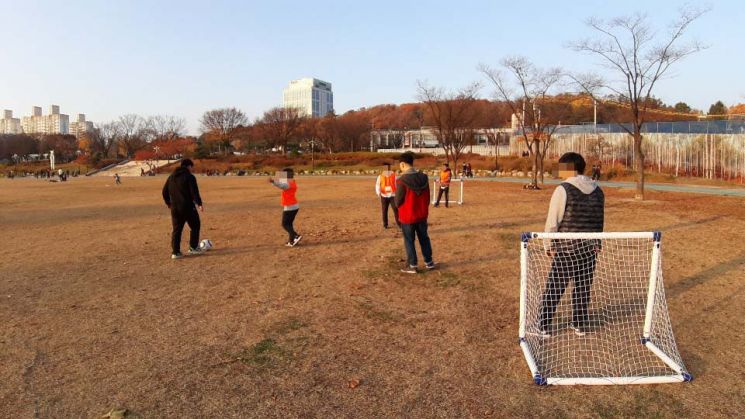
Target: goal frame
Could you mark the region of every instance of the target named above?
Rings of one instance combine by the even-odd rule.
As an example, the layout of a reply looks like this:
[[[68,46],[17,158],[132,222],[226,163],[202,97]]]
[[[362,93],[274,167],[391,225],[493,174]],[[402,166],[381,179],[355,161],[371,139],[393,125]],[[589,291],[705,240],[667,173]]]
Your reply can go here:
[[[458,200],[448,200],[447,203],[455,203],[459,205],[463,205],[464,199],[464,187],[465,179],[461,178],[453,179],[452,178],[451,183],[456,182],[460,183],[459,195]],[[437,199],[437,194],[439,193],[438,180],[434,178],[433,183],[432,191],[435,191],[431,195],[432,199],[431,204],[435,206]],[[442,204],[446,201],[441,201]]]
[[[521,234],[520,268],[519,335],[519,343],[535,383],[539,385],[606,385],[629,384],[647,384],[689,382],[693,377],[681,366],[651,341],[651,328],[654,311],[655,294],[660,266],[661,231],[653,232],[617,232],[585,233],[559,233],[525,232]],[[640,343],[648,349],[676,373],[675,374],[654,376],[596,377],[543,377],[538,370],[537,364],[526,339],[526,314],[528,270],[528,243],[534,239],[652,239],[652,254],[643,330],[640,330]]]

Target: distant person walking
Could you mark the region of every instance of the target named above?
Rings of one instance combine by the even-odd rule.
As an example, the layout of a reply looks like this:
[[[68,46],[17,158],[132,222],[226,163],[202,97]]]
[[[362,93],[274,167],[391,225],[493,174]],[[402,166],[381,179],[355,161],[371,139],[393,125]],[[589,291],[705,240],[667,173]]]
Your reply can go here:
[[[282,223],[282,227],[288,232],[288,241],[285,245],[288,247],[295,247],[303,237],[294,230],[294,221],[299,210],[299,204],[296,197],[297,185],[294,179],[294,172],[292,168],[285,168],[279,174],[278,179],[269,178],[269,182],[278,188],[282,190],[281,195],[281,205],[283,206]]]
[[[439,187],[437,199],[434,207],[439,207],[440,201],[444,192],[445,198],[445,208],[449,207],[449,189],[452,177],[452,173],[448,163],[445,163],[442,170],[440,171],[438,183],[439,183]]]
[[[189,248],[188,254],[195,255],[203,253],[199,247],[199,239],[201,223],[197,209],[203,212],[204,210],[196,179],[193,174],[194,164],[191,159],[183,159],[179,167],[168,177],[162,191],[163,200],[171,211],[172,229],[171,241],[172,259],[179,259],[183,256],[180,250],[180,244],[184,225],[188,224],[190,229]]]
[[[116,172],[114,176],[115,180],[115,184],[118,185],[122,184],[121,183],[121,179],[119,174],[117,173]]]
[[[388,208],[391,207],[393,211],[396,224],[400,227],[398,209],[394,201],[396,186],[396,176],[395,172],[391,171],[391,167],[390,163],[386,163],[386,169],[377,177],[375,187],[376,195],[380,198],[382,213],[382,220],[384,228],[387,229],[389,225],[388,218]]]
[[[417,274],[418,264],[414,238],[418,238],[426,269],[435,269],[435,263],[432,256],[432,248],[427,229],[428,209],[430,202],[430,192],[428,178],[424,173],[419,172],[414,169],[414,153],[406,152],[401,155],[399,164],[402,174],[398,180],[395,195],[395,203],[399,210],[399,218],[401,225],[407,257],[407,264],[400,272]]]
[[[601,174],[601,165],[599,164],[595,164],[597,165],[593,165],[592,170],[592,179],[596,181],[600,180]]]

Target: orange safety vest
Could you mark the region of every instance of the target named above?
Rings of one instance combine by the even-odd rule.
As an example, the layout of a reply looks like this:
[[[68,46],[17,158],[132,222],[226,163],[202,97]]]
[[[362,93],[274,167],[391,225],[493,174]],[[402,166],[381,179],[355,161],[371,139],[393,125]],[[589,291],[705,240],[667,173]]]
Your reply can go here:
[[[449,187],[449,185],[451,181],[451,171],[449,170],[444,170],[440,172],[440,183],[442,187]]]
[[[296,196],[297,186],[294,180],[290,179],[288,182],[289,188],[285,190],[282,190],[281,195],[281,206],[289,206],[296,205],[298,202]]]
[[[383,174],[380,175],[380,191],[381,195],[386,194],[390,194],[395,193],[396,189],[396,179],[395,172],[391,172],[387,177]]]

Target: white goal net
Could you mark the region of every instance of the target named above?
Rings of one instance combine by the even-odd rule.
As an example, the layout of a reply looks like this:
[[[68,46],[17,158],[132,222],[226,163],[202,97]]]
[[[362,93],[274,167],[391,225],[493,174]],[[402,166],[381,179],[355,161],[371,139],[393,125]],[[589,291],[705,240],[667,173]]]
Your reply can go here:
[[[447,198],[445,194],[442,195],[440,203],[444,205],[448,203],[456,203],[461,206],[464,202],[464,187],[465,181],[462,177],[458,179],[452,179],[450,185]],[[432,205],[437,203],[438,194],[440,193],[441,186],[438,180],[434,179],[431,191]],[[459,190],[456,192],[453,187],[456,183],[460,185]],[[451,199],[456,198],[458,199]]]
[[[687,381],[691,379],[679,355],[673,334],[665,297],[661,264],[660,233],[523,233],[521,250],[520,325],[519,332],[520,344],[535,382],[539,384],[637,384]]]

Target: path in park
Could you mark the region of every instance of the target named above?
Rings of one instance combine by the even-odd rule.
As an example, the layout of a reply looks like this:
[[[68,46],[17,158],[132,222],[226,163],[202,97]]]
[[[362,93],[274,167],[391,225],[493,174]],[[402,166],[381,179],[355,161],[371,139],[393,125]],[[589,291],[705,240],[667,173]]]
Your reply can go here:
[[[657,183],[646,183],[645,188],[648,190],[685,193],[714,195],[721,196],[745,197],[745,188],[708,186],[696,185],[681,185]],[[520,183],[525,184],[529,183],[529,178],[505,177],[478,177],[469,179],[467,181],[480,181],[499,182]],[[635,182],[606,181],[600,181],[601,187],[613,187],[620,188],[635,189]],[[325,175],[322,177],[347,178],[357,178],[364,177],[374,179],[376,176],[367,176]],[[546,185],[557,185],[561,183],[561,180],[555,179],[545,179]]]

